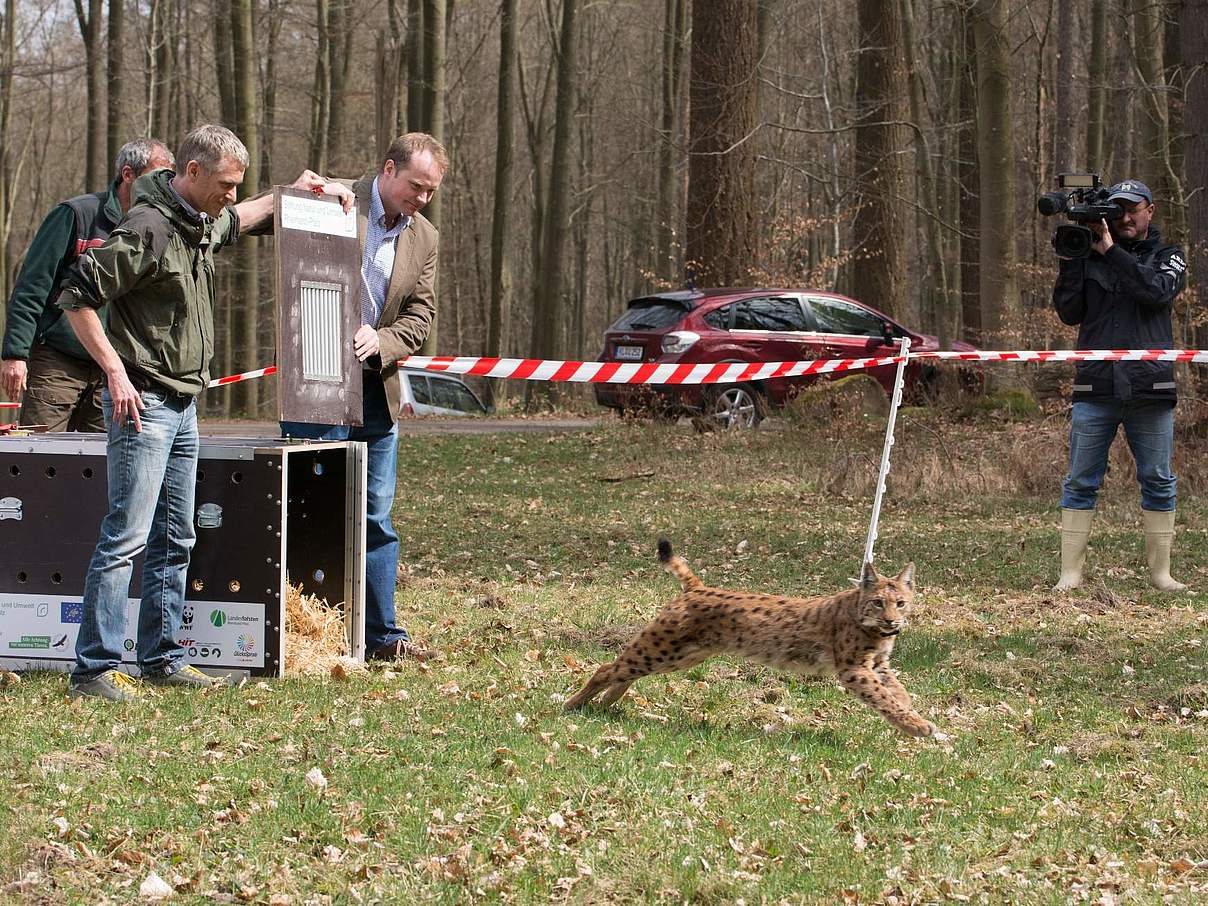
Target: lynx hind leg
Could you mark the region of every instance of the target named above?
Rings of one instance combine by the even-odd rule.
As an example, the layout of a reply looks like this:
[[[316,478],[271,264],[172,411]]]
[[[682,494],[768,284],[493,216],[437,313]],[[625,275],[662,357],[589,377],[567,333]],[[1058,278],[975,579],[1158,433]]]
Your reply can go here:
[[[872,670],[865,668],[850,668],[839,672],[838,679],[844,687],[864,703],[878,712],[892,725],[902,732],[912,736],[921,737],[932,736],[936,731],[934,725],[917,713],[911,707],[903,706]]]
[[[633,680],[612,684],[606,691],[600,701],[601,706],[608,707],[614,704],[624,696],[632,684]]]

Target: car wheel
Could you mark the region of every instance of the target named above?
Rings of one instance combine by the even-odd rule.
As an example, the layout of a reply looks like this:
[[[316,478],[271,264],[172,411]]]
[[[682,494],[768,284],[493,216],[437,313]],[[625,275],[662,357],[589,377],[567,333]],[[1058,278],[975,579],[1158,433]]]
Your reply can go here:
[[[730,429],[734,428],[749,429],[757,427],[764,416],[764,405],[761,395],[749,384],[737,384],[721,387],[711,394],[706,409],[706,414],[710,421],[719,429]]]

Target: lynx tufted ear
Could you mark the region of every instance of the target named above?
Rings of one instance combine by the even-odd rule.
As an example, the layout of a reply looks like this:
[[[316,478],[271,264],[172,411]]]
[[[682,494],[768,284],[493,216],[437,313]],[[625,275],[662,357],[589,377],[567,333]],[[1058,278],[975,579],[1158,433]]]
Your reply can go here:
[[[896,579],[897,583],[913,588],[913,580],[915,565],[912,561],[906,565],[899,574]]]
[[[880,578],[871,562],[865,562],[862,568],[860,580],[860,589],[868,591],[875,589]]]

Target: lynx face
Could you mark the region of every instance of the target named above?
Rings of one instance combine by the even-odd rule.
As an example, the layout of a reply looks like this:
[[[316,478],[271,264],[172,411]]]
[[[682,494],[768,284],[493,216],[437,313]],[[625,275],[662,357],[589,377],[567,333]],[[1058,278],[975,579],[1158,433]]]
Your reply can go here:
[[[870,564],[865,564],[859,587],[860,598],[857,604],[858,621],[862,627],[877,633],[884,638],[896,636],[905,625],[912,609],[915,596],[913,581],[914,563],[907,565],[896,578],[890,579],[878,576]]]

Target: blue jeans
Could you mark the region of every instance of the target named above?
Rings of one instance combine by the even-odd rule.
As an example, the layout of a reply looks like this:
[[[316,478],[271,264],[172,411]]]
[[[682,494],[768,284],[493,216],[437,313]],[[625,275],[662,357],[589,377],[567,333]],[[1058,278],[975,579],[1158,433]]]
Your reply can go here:
[[[394,597],[399,551],[398,538],[391,520],[397,477],[397,426],[390,414],[382,381],[375,372],[363,371],[363,426],[357,427],[291,422],[280,422],[283,436],[332,441],[362,441],[367,444],[366,611],[365,637],[367,655],[400,639],[411,640],[407,630],[397,626]]]
[[[142,432],[136,432],[131,419],[118,426],[112,422],[112,403],[107,390],[102,392],[102,407],[107,430],[108,511],[85,580],[83,621],[77,638],[74,682],[85,682],[120,664],[126,633],[126,612],[134,558],[145,549],[137,639],[137,662],[143,673],[174,673],[181,665],[186,651],[177,643],[185,595],[186,574],[196,537],[192,520],[199,444],[194,399],[148,391],[140,394],[146,408],[140,413]]]
[[[1123,424],[1126,438],[1136,463],[1136,475],[1140,488],[1142,509],[1163,512],[1174,511],[1176,503],[1176,479],[1171,470],[1173,447],[1173,400],[1095,400],[1073,402],[1070,441],[1070,470],[1064,482],[1061,504],[1063,508],[1086,510],[1094,509],[1107,466],[1109,451],[1119,426]]]

